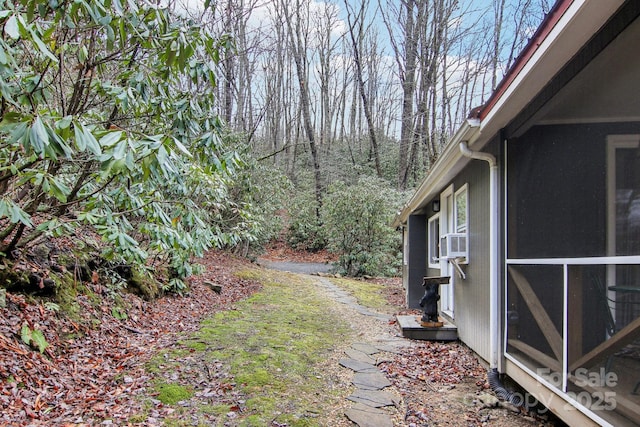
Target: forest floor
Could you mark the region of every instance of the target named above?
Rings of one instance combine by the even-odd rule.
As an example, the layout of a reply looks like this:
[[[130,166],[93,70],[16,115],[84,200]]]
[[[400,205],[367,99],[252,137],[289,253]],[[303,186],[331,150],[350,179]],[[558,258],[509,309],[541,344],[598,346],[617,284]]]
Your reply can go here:
[[[87,426],[92,425],[201,426],[353,426],[343,413],[354,403],[346,399],[353,389],[351,382],[352,372],[338,365],[350,343],[399,336],[395,322],[365,319],[350,307],[333,300],[311,276],[270,270],[214,250],[199,262],[206,266],[204,273],[191,279],[189,293],[184,296],[166,296],[149,302],[131,294],[106,295],[98,282],[85,285],[95,292],[76,296],[81,310],[72,316],[64,315],[56,304],[40,298],[9,293],[0,314],[0,426]],[[470,350],[460,343],[431,343],[408,341],[401,351],[385,354],[377,366],[388,376],[397,399],[392,412],[395,426],[558,426],[547,419],[497,404],[489,396],[486,371]],[[361,304],[388,315],[410,312],[403,307],[403,293],[399,279],[350,280],[331,278],[331,282],[353,294]],[[275,246],[263,258],[270,261],[328,263],[332,259],[326,254],[305,255]],[[210,285],[220,286],[218,294]]]

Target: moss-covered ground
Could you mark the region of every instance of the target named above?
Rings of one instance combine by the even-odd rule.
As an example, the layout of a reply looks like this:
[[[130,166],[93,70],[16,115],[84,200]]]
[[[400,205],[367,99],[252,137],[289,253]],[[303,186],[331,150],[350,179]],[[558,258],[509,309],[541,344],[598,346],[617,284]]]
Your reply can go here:
[[[348,292],[356,298],[358,304],[369,308],[381,313],[392,314],[399,308],[390,304],[384,294],[385,285],[378,283],[369,281],[344,278],[332,278],[331,282]]]
[[[342,402],[349,390],[332,387],[331,380],[324,375],[322,365],[326,358],[354,338],[344,319],[335,314],[331,301],[322,294],[312,278],[298,275],[266,270],[244,270],[238,274],[244,278],[262,281],[263,289],[249,298],[235,305],[234,309],[217,313],[202,323],[200,330],[182,340],[180,347],[159,356],[149,365],[148,371],[158,373],[170,371],[188,373],[187,360],[198,360],[200,365],[215,366],[224,371],[230,382],[229,391],[237,394],[239,403],[226,404],[218,402],[191,404],[188,409],[172,398],[177,395],[188,400],[190,389],[157,380],[155,393],[164,403],[176,405],[176,413],[165,421],[165,425],[193,425],[194,420],[201,420],[201,425],[211,425],[212,416],[217,415],[215,425],[261,426],[274,425],[301,426],[327,425],[321,415],[337,402]],[[176,389],[182,393],[167,393]],[[182,378],[184,386],[189,378]]]

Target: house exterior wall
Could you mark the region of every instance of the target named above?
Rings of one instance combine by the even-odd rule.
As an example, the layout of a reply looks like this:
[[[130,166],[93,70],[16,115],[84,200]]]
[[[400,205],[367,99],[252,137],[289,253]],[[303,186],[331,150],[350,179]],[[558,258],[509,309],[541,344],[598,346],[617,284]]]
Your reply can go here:
[[[451,275],[454,288],[455,313],[451,321],[458,327],[458,337],[484,360],[490,360],[490,336],[489,323],[490,309],[489,290],[490,260],[489,245],[490,234],[489,219],[489,166],[485,161],[473,160],[450,182],[443,186],[443,190],[453,184],[454,192],[466,185],[468,198],[468,223],[469,263],[461,265],[467,279],[460,278],[452,267]],[[403,282],[407,295],[407,305],[411,308],[420,308],[418,303],[424,294],[422,283],[423,276],[441,276],[441,269],[429,268],[427,260],[428,230],[428,220],[436,213],[431,210],[431,199],[421,213],[409,216],[404,234],[405,242],[404,249]],[[497,151],[498,139],[487,147],[487,151]],[[444,287],[449,285],[442,285],[441,294]]]
[[[420,308],[418,303],[424,293],[424,290],[421,285],[424,277],[427,271],[427,223],[428,219],[426,215],[417,214],[409,216],[407,224],[404,259],[408,264],[403,266],[403,281],[406,293],[406,300],[409,308]]]
[[[499,251],[500,321],[507,323],[498,330],[507,346],[497,367],[525,388],[525,400],[532,395],[571,425],[640,425],[640,398],[632,390],[640,391],[640,359],[637,340],[640,329],[640,232],[640,196],[636,161],[640,131],[636,85],[640,62],[629,60],[628,52],[632,51],[640,33],[640,1],[626,0],[617,13],[587,26],[596,34],[574,55],[570,46],[577,31],[565,31],[564,39],[559,39],[537,65],[534,61],[523,75],[547,84],[539,93],[518,82],[497,108],[482,110],[478,120],[479,135],[462,126],[451,142],[482,146],[485,136],[492,135],[497,139],[483,149],[497,156],[501,171],[500,210]],[[489,248],[488,168],[485,162],[470,160],[466,167],[445,157],[442,167],[453,165],[451,175],[437,169],[421,194],[433,195],[438,188],[468,186],[470,260],[464,268],[468,279],[455,282],[455,320],[461,340],[487,360],[489,341]],[[605,384],[585,383],[577,375],[584,369],[595,376],[619,372],[616,380]],[[573,3],[579,8],[610,3],[591,0]],[[627,144],[631,135],[634,144],[610,150],[612,143]],[[565,64],[551,79],[549,69],[558,64]],[[496,149],[497,141],[508,140],[499,156]],[[428,275],[439,275],[439,270],[427,270]],[[424,207],[431,200],[410,205]],[[609,399],[603,407],[600,395]],[[564,49],[572,58],[559,54]],[[611,135],[627,135],[618,140]]]
[[[468,215],[469,263],[461,266],[466,275],[466,279],[459,278],[456,272],[451,274],[454,288],[455,311],[453,319],[449,319],[457,326],[459,338],[485,360],[489,358],[489,318],[490,310],[489,287],[489,167],[485,161],[473,161],[451,182],[456,190],[467,184],[468,204]],[[441,276],[440,269],[428,268],[427,257],[427,247],[428,237],[427,226],[429,218],[435,213],[429,209],[426,213],[409,217],[405,234],[408,265],[404,266],[403,278],[407,291],[407,303],[410,308],[420,308],[418,302],[425,292],[421,285],[423,276]],[[431,200],[426,205],[431,207]]]
[[[485,161],[474,160],[453,180],[454,190],[467,184],[469,222],[468,226],[469,260],[468,264],[462,266],[467,278],[463,280],[453,272],[455,311],[455,317],[454,322],[458,329],[459,338],[482,358],[486,360],[490,359],[490,338],[489,321],[490,309],[489,286],[489,230],[489,166]]]

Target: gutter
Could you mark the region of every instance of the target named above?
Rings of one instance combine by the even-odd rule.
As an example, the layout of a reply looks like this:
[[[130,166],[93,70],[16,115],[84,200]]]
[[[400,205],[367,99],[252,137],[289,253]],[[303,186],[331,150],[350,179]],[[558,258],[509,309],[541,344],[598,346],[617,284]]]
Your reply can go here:
[[[489,199],[490,217],[490,225],[489,229],[490,237],[490,244],[489,248],[490,256],[490,272],[489,276],[490,288],[490,355],[489,360],[491,369],[496,369],[498,365],[499,355],[499,332],[498,317],[499,307],[498,270],[498,231],[499,227],[498,220],[498,209],[497,205],[498,195],[498,167],[496,159],[493,155],[484,152],[472,151],[468,146],[468,141],[461,141],[459,144],[460,153],[464,156],[473,159],[485,161],[489,164],[490,172],[490,195]]]

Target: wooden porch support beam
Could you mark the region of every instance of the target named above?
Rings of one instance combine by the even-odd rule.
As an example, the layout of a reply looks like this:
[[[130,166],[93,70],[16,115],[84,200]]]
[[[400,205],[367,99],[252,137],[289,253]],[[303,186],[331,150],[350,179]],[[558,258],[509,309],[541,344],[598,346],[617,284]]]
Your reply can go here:
[[[509,345],[520,351],[538,363],[549,368],[555,372],[562,372],[562,364],[557,360],[540,351],[529,345],[519,340],[509,339],[507,343]]]
[[[557,360],[562,360],[563,354],[563,342],[562,337],[536,295],[527,279],[513,267],[509,266],[508,270],[512,277],[515,284],[537,323],[549,344]]]
[[[604,359],[611,355],[626,345],[632,342],[640,336],[640,316],[615,334],[609,339],[605,341],[577,360],[569,366],[569,372],[572,372],[576,369],[582,367],[587,367],[596,361]]]

